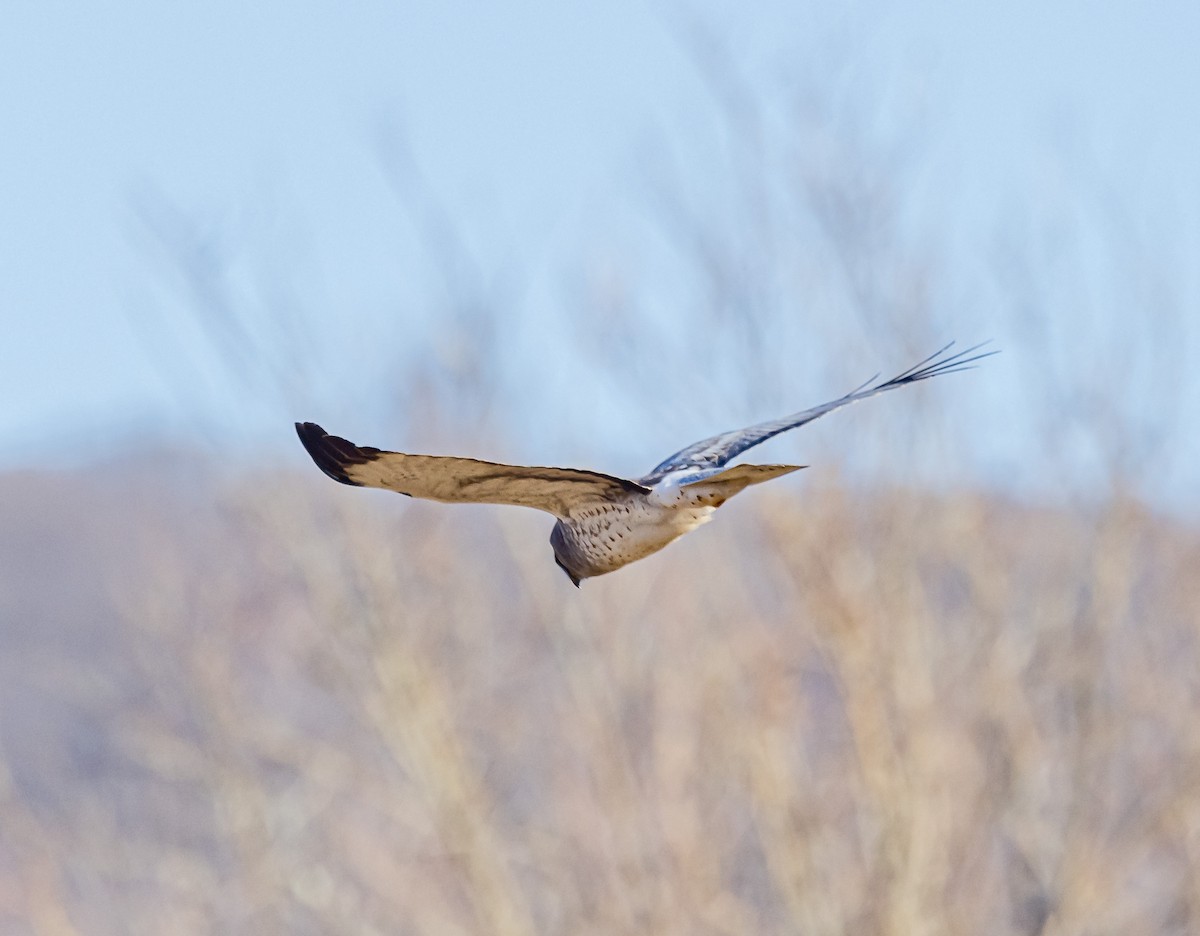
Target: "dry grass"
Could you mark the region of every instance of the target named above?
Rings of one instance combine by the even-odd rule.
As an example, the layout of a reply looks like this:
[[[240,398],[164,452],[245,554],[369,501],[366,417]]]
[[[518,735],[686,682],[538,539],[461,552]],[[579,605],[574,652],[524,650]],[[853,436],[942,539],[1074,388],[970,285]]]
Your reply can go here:
[[[5,932],[520,933],[1191,933],[1200,925],[1200,538],[1117,495],[1089,515],[1019,506],[975,495],[863,494],[828,476],[743,497],[713,524],[659,556],[574,591],[550,561],[544,518],[516,511],[419,505],[284,477],[265,502],[257,485],[231,487],[179,525],[143,523],[122,575],[109,583],[121,612],[118,666],[55,657],[39,662],[75,718],[86,712],[94,750],[90,760],[48,760],[44,796],[0,771],[0,922]]]

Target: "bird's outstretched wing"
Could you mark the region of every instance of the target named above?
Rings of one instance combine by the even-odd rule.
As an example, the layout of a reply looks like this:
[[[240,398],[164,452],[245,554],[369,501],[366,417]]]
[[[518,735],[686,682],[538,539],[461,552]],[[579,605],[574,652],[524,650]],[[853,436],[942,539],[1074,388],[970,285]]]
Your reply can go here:
[[[886,382],[876,383],[877,375],[844,396],[783,418],[720,434],[693,444],[672,455],[639,480],[642,484],[650,485],[675,472],[695,470],[702,471],[718,468],[748,449],[777,435],[805,424],[839,408],[881,393],[933,377],[969,369],[975,362],[999,352],[994,351],[975,354],[984,344],[977,345],[952,355],[945,356],[955,342],[951,342],[911,368]]]
[[[452,503],[484,503],[523,506],[542,510],[565,519],[581,508],[649,491],[638,483],[590,471],[548,467],[511,466],[466,458],[414,455],[357,446],[344,439],[330,434],[314,423],[296,423],[298,437],[319,468],[331,478],[345,484],[388,489],[414,497]]]

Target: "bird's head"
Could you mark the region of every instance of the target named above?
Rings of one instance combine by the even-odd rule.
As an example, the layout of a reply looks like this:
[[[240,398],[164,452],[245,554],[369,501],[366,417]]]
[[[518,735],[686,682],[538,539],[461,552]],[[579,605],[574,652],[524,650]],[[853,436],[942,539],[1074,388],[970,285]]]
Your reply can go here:
[[[568,543],[560,522],[553,527],[550,540],[554,553],[556,565],[566,574],[574,585],[578,588],[582,580],[585,576],[577,572],[572,568],[571,559],[571,548]]]
[[[557,554],[555,558],[556,565],[565,573],[574,585],[578,588],[581,584],[582,578],[570,569]]]

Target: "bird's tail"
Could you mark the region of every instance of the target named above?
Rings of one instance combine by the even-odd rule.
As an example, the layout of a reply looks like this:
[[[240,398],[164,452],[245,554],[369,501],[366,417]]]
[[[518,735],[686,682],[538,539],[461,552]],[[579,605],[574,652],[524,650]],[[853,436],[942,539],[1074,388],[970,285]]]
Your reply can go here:
[[[681,486],[681,492],[700,493],[703,498],[702,503],[716,507],[751,485],[758,484],[790,473],[808,466],[784,465],[754,465],[742,464],[730,468],[718,474]]]

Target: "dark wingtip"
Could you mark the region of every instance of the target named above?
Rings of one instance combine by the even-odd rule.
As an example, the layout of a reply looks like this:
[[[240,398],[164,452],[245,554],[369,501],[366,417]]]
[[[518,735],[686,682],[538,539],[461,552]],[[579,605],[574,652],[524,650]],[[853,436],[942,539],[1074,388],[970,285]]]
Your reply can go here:
[[[948,356],[948,351],[955,345],[954,341],[949,342],[933,354],[889,381],[872,388],[872,390],[889,389],[943,375],[974,369],[978,362],[1000,353],[999,349],[981,352],[979,350],[991,343],[990,339]]]
[[[346,469],[351,466],[364,464],[373,460],[375,450],[363,449],[342,438],[330,435],[320,425],[310,422],[298,423],[295,426],[299,439],[317,466],[329,477],[341,483],[354,486],[364,486],[359,482],[354,480],[347,474]]]

